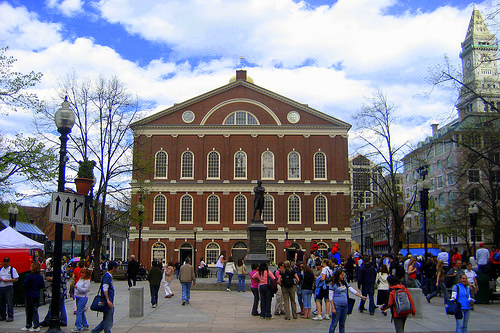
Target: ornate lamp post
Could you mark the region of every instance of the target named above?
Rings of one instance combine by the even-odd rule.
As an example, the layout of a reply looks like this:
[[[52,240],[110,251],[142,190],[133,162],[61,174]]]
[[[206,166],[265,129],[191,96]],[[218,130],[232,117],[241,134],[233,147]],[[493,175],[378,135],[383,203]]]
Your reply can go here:
[[[411,231],[407,230],[409,231],[406,231],[407,241],[407,255],[411,254],[410,253],[410,237]]]
[[[427,218],[426,213],[428,209],[428,204],[429,198],[428,194],[431,187],[431,181],[428,179],[426,179],[427,172],[427,166],[424,166],[417,169],[421,176],[423,178],[417,182],[417,188],[420,193],[420,203],[421,209],[423,216],[423,223],[424,245],[424,254],[425,262],[427,261],[428,255],[427,232]]]
[[[71,258],[73,258],[74,248],[75,231],[75,226],[73,225],[71,225],[71,254]]]
[[[17,206],[13,207],[15,206],[10,205],[8,208],[9,218],[9,225],[11,228],[15,228],[16,226],[18,210]]]
[[[468,211],[470,218],[470,224],[472,228],[472,232],[473,252],[473,256],[475,256],[476,250],[476,233],[475,229],[477,225],[477,215],[479,211],[479,208],[476,202],[470,202],[470,207],[469,205]]]
[[[145,209],[144,205],[142,204],[143,198],[141,194],[139,201],[138,205],[137,203],[138,217],[139,239],[138,248],[138,261],[140,264],[141,260],[141,250],[142,236],[143,216]]]
[[[63,231],[63,225],[60,223],[56,223],[55,228],[54,258],[53,267],[52,295],[51,306],[51,314],[48,332],[63,332],[60,327],[60,308],[61,296],[60,292],[61,280],[62,241]],[[75,122],[75,114],[69,107],[69,103],[66,97],[60,108],[55,112],[55,120],[57,131],[61,134],[60,139],[61,143],[60,148],[59,170],[58,183],[58,192],[64,192],[65,182],[66,157],[68,136]]]

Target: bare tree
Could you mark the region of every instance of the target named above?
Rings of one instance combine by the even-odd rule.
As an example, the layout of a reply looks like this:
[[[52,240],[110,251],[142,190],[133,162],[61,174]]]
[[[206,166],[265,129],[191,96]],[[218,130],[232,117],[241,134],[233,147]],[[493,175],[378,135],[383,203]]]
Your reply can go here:
[[[374,195],[380,206],[385,208],[392,217],[393,229],[394,234],[393,241],[393,253],[398,253],[401,248],[401,243],[404,238],[404,218],[411,209],[415,198],[413,195],[410,205],[404,205],[402,198],[402,194],[398,186],[400,182],[400,172],[403,166],[400,159],[404,156],[404,150],[408,147],[407,143],[400,145],[395,145],[391,133],[391,129],[395,122],[395,115],[396,107],[388,102],[386,95],[382,91],[378,90],[368,99],[369,105],[363,105],[358,114],[354,117],[360,131],[360,137],[364,144],[361,148],[362,151],[367,151],[364,155],[371,158],[377,165],[376,167],[381,169],[382,177],[371,177],[371,181],[378,189],[378,191],[371,191]]]
[[[128,185],[132,168],[132,155],[133,139],[129,125],[138,118],[139,100],[126,91],[124,84],[115,77],[108,78],[100,77],[95,81],[88,79],[79,79],[75,73],[60,81],[58,92],[61,99],[67,96],[70,106],[76,115],[75,125],[70,136],[70,142],[68,150],[73,159],[71,168],[76,169],[78,165],[75,161],[88,160],[93,160],[97,163],[94,170],[96,179],[91,206],[92,210],[87,216],[92,228],[90,239],[90,245],[94,252],[94,271],[99,272],[99,260],[101,256],[101,244],[103,244],[105,232],[116,220],[129,221],[128,217],[124,218],[123,214],[129,214],[128,210],[119,214],[109,214],[107,205],[110,201],[115,205],[128,206],[129,198]],[[46,110],[45,115],[51,117],[52,111]],[[96,280],[100,278],[98,274],[93,276]]]

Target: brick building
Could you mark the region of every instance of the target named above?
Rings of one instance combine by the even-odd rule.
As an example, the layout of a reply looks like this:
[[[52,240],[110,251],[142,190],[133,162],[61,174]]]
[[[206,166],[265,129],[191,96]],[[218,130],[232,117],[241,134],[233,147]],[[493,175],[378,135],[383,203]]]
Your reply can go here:
[[[206,259],[209,264],[213,264],[222,250],[236,257],[245,255],[247,247],[247,228],[252,218],[253,208],[253,189],[260,178],[266,190],[263,220],[268,227],[266,252],[273,261],[280,261],[293,256],[297,248],[309,250],[313,241],[317,241],[323,251],[337,242],[342,253],[349,253],[351,236],[349,221],[350,208],[347,135],[350,125],[333,117],[256,85],[244,70],[238,70],[228,84],[162,111],[132,124],[134,135],[134,160],[135,170],[132,177],[132,206],[136,207],[141,197],[144,208],[141,241],[141,259],[146,265],[153,260],[182,260],[187,256]],[[138,222],[139,218],[137,214],[130,231],[130,253],[137,254],[139,238]],[[293,243],[288,249],[283,248],[286,237]]]

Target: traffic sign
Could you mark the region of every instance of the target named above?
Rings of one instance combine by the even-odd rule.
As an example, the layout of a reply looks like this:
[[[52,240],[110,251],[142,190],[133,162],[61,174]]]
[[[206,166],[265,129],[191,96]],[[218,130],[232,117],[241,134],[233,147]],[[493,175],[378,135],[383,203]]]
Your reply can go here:
[[[84,218],[84,204],[85,198],[83,195],[79,195],[70,193],[56,192],[52,193],[52,198],[50,212],[50,221],[55,223],[72,224],[76,225],[83,224]]]
[[[83,225],[77,225],[77,234],[80,235],[91,235],[91,225],[85,225],[81,224]]]
[[[285,248],[289,248],[291,245],[291,241],[289,240],[285,240],[284,243]]]

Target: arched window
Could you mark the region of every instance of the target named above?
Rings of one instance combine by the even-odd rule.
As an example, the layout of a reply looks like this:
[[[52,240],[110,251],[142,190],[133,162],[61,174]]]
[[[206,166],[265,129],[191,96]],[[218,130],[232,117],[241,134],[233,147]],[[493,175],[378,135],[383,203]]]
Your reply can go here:
[[[181,162],[181,179],[186,178],[190,179],[194,178],[194,154],[190,151],[186,151],[182,153]]]
[[[288,158],[288,179],[300,179],[300,156],[298,152],[294,151],[293,151],[289,153]]]
[[[157,242],[153,244],[151,249],[152,253],[151,255],[152,261],[156,261],[160,263],[165,263],[167,259],[167,250],[165,244],[161,242]]]
[[[188,194],[186,194],[181,197],[181,208],[180,223],[193,223],[193,198]]]
[[[234,222],[235,224],[240,223],[246,223],[247,221],[247,200],[245,196],[241,194],[240,194],[235,197],[234,202]]]
[[[216,224],[220,223],[219,211],[220,211],[219,197],[217,195],[211,194],[207,199],[207,224]]]
[[[293,224],[300,224],[301,222],[301,215],[300,198],[296,195],[294,194],[289,196],[288,201],[288,223]]]
[[[167,178],[168,174],[167,172],[168,170],[168,156],[166,152],[162,150],[161,150],[156,153],[155,160],[155,178]]]
[[[212,151],[208,154],[207,161],[207,179],[220,179],[220,154],[216,151]]]
[[[227,116],[223,123],[225,125],[258,125],[258,121],[256,117],[252,114],[250,112],[244,111],[236,111]]]
[[[325,196],[323,195],[317,195],[314,201],[315,222],[316,223],[320,224],[324,224],[328,223],[327,218],[327,200]]]
[[[326,179],[326,155],[322,152],[316,152],[314,155],[314,179]]]
[[[326,243],[322,242],[318,242],[318,251],[320,254],[322,258],[327,258],[328,252],[328,245]]]
[[[262,168],[261,173],[261,178],[264,179],[270,179],[270,180],[274,179],[274,154],[270,151],[266,151],[262,154],[261,159],[261,164]]]
[[[246,179],[247,177],[247,157],[246,153],[242,151],[239,151],[235,153],[234,158],[234,178],[237,179]]]
[[[262,216],[264,223],[274,224],[274,199],[271,195],[267,194],[265,195],[264,196],[264,204]]]
[[[271,262],[275,262],[275,247],[273,243],[269,242],[267,242],[266,245],[266,253]]]
[[[220,247],[217,243],[213,242],[207,244],[205,251],[205,262],[209,265],[215,265],[217,262],[218,258],[220,254]]]
[[[154,212],[153,223],[166,223],[166,198],[163,194],[158,194],[154,199],[154,209],[153,207]]]

